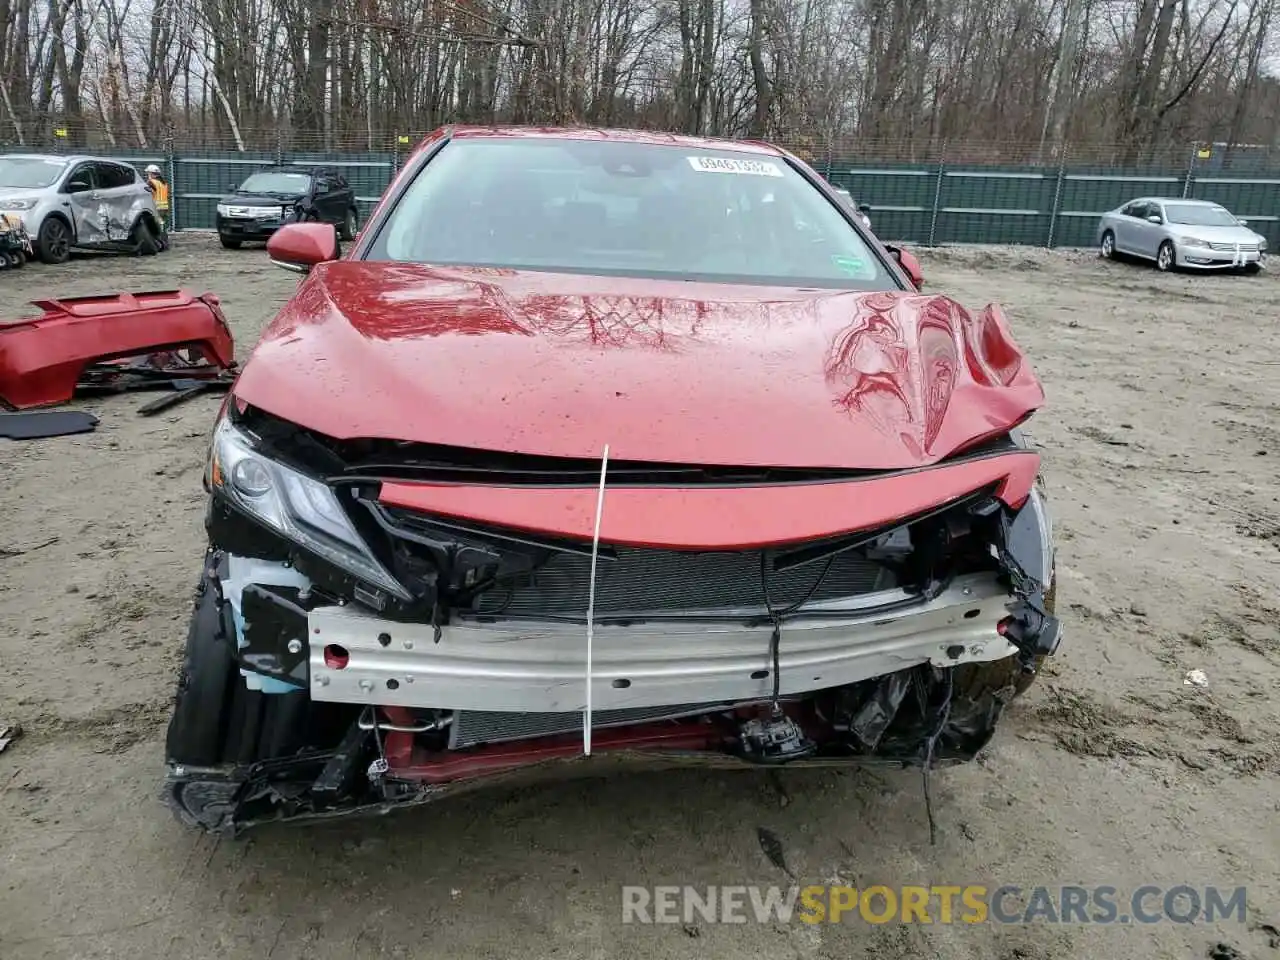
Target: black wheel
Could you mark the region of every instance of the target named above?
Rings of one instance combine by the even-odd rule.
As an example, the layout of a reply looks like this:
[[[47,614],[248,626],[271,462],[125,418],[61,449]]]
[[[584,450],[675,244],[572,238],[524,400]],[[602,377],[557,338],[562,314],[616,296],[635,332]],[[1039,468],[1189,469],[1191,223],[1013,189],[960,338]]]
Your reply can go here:
[[[235,798],[245,785],[248,767],[261,760],[289,756],[297,753],[308,727],[309,696],[305,693],[265,694],[247,689],[231,651],[236,638],[229,604],[221,602],[216,579],[206,569],[198,587],[165,747],[168,771],[162,796],[180,821],[212,831],[228,829],[235,810]],[[205,561],[211,565],[215,559],[211,554]]]
[[[228,832],[232,828],[238,795],[245,784],[242,780],[171,777],[165,781],[162,794],[164,801],[176,818],[186,826],[214,833]]]
[[[69,225],[59,217],[49,216],[42,223],[37,238],[36,247],[40,259],[47,264],[64,264],[70,257],[72,237]]]
[[[1115,236],[1112,230],[1107,230],[1102,234],[1100,245],[1100,252],[1102,257],[1106,259],[1114,259],[1116,254],[1115,247]]]
[[[346,214],[343,222],[339,230],[339,236],[342,241],[349,241],[353,240],[358,230],[357,211],[353,208],[349,208]]]
[[[177,686],[174,708],[167,734],[166,755],[171,762],[200,766],[213,766],[221,761],[220,739],[224,704],[232,691],[232,681],[238,678],[231,652],[230,608],[221,607],[215,581],[206,573],[200,582],[189,627],[184,659]]]
[[[162,245],[155,231],[145,218],[140,218],[134,225],[130,235],[130,243],[134,246],[138,253],[144,256],[151,256],[160,252]]]
[[[1159,247],[1156,260],[1157,269],[1163,272],[1170,272],[1176,267],[1176,258],[1175,251],[1172,241],[1165,240]]]
[[[225,235],[219,235],[221,245],[224,249],[233,250],[239,250],[243,244],[240,239],[229,237]]]

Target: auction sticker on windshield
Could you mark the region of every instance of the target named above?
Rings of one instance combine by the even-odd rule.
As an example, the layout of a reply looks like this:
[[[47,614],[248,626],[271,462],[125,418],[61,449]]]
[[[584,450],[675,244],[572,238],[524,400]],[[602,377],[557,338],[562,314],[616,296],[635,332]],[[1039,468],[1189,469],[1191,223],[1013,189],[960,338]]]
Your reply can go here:
[[[782,177],[783,173],[776,164],[770,162],[735,158],[691,157],[686,158],[695,171],[707,172],[741,174],[761,176]]]

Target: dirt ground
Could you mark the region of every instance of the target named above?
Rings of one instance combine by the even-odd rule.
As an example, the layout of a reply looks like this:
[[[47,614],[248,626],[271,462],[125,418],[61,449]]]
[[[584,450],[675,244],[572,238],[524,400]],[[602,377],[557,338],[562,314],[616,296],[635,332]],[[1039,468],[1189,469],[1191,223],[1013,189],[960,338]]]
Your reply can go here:
[[[1280,957],[1280,564],[1280,356],[1274,350],[1280,277],[1164,276],[1147,267],[1100,262],[1092,253],[970,248],[921,252],[929,287],[974,307],[998,298],[1045,383],[1049,403],[1030,428],[1044,450],[1059,539],[1060,607],[1068,629],[1060,657],[1013,710],[981,761],[932,778],[939,839],[930,847],[919,773],[666,773],[476,794],[386,819],[259,832],[220,842],[183,830],[158,802],[163,732],[202,548],[200,472],[217,399],[198,400],[150,420],[136,415],[140,394],[83,402],[103,419],[96,434],[21,444],[0,441],[0,721],[20,721],[27,733],[0,755],[0,958],[266,957],[801,958],[1203,958],[1227,943],[1251,960]],[[760,850],[758,827],[774,832],[799,883],[1088,885],[1247,886],[1249,923],[1205,926],[790,924],[623,926],[621,884],[791,884]],[[258,249],[226,254],[208,236],[187,236],[160,258],[97,258],[0,274],[0,316],[18,317],[31,297],[178,286],[220,293],[244,354],[296,284]],[[1207,688],[1183,683],[1190,669],[1205,671]]]

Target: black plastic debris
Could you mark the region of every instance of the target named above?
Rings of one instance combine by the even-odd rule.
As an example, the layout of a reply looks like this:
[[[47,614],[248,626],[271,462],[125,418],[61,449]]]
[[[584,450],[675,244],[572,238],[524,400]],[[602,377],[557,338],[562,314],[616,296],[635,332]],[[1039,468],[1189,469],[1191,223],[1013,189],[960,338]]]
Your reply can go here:
[[[96,416],[82,411],[25,411],[13,413],[0,413],[0,437],[12,440],[25,440],[40,439],[92,432],[100,422]]]
[[[882,676],[872,683],[864,684],[853,691],[866,698],[849,713],[848,730],[856,739],[863,749],[869,752],[875,750],[884,734],[896,716],[911,684],[912,676],[911,671],[899,671]]]
[[[138,409],[139,415],[152,416],[204,393],[224,393],[229,390],[233,381],[231,377],[223,379],[197,380],[174,380],[170,382],[173,392],[150,401]]]
[[[786,863],[782,843],[775,833],[764,827],[757,827],[757,838],[763,852],[772,864],[794,879],[794,875]]]

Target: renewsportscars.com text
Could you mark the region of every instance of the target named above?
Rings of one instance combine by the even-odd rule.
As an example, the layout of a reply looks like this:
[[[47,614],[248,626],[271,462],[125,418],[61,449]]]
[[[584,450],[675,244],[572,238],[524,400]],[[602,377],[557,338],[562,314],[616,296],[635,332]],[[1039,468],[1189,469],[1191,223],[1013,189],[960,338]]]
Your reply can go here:
[[[815,885],[786,887],[772,886],[726,885],[722,886],[626,886],[622,888],[622,918],[624,923],[748,923],[799,922],[811,924],[847,922],[945,924],[962,923],[1137,924],[1245,921],[1246,888],[1142,885],[1126,893],[1113,886],[1044,886],[924,885],[893,887],[879,885],[864,887]]]

